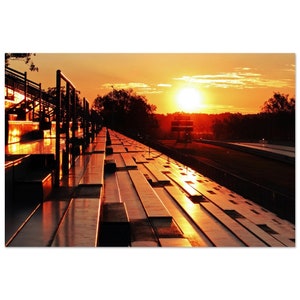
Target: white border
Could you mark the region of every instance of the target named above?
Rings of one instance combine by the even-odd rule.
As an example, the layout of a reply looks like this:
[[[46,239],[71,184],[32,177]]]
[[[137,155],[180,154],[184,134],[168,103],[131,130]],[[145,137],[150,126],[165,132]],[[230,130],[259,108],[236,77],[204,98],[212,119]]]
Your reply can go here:
[[[299,21],[297,1],[232,1],[160,1],[75,1],[18,1],[1,1],[1,51],[6,52],[169,52],[251,52],[285,52],[299,54],[298,35]],[[3,248],[2,243],[0,256],[1,276],[3,282],[1,292],[7,298],[37,299],[70,298],[74,297],[88,299],[104,295],[109,298],[126,297],[134,299],[147,298],[176,298],[241,299],[270,299],[274,297],[289,299],[297,298],[299,291],[296,280],[296,273],[299,269],[298,249],[194,249],[190,250],[164,249],[145,250],[141,249],[10,249]],[[72,30],[67,35],[67,29]]]

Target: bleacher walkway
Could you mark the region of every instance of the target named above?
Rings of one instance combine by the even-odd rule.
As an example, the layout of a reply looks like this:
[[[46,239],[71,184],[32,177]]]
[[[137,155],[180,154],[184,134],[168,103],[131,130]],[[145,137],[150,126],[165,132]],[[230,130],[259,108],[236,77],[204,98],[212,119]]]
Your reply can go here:
[[[266,209],[222,186],[192,169],[141,143],[109,129],[103,128],[90,145],[86,152],[79,156],[69,171],[69,175],[63,177],[59,187],[27,214],[24,212],[14,219],[6,220],[6,226],[13,226],[6,229],[6,246],[13,247],[31,246],[72,247],[242,247],[295,247],[295,225],[279,217]]]

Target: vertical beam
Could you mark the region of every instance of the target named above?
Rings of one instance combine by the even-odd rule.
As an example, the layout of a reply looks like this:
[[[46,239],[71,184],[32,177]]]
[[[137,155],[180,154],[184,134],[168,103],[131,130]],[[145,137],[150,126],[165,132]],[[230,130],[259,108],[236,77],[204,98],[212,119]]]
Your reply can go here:
[[[60,116],[61,104],[61,71],[57,69],[56,78],[56,145],[55,150],[56,155],[55,174],[55,181],[54,183],[55,187],[59,187],[60,173],[60,120],[61,120]]]
[[[84,152],[86,148],[86,137],[85,135],[86,131],[85,127],[86,129],[86,124],[85,107],[85,102],[86,102],[85,98],[83,98],[82,103],[83,112],[82,117],[82,133],[83,137],[82,135],[83,141],[83,148]]]
[[[83,111],[84,109],[83,116],[83,131],[84,145],[86,149],[89,143],[89,121],[88,117],[89,107],[88,101],[84,98],[83,99]]]
[[[72,121],[72,139],[75,139],[76,135],[77,122],[76,113],[77,113],[76,108],[76,93],[75,89],[73,89],[72,100],[71,99],[72,105],[72,117],[71,115]]]
[[[9,123],[8,120],[9,118],[8,113],[5,113],[5,145],[8,145],[9,127]]]
[[[41,110],[42,100],[42,96],[41,83],[39,83],[39,121],[41,125],[42,119]]]
[[[85,134],[87,143],[87,147],[90,143],[89,130],[89,104],[88,100],[85,99],[85,113],[86,123]]]
[[[33,99],[31,99],[32,105],[32,122],[34,122],[34,118],[35,106],[35,100]],[[30,96],[33,98],[33,95]]]
[[[65,157],[66,161],[64,161],[64,166],[63,170],[65,175],[67,175],[68,174],[69,164],[70,143],[69,128],[70,130],[70,85],[68,81],[66,84],[66,101],[65,105],[66,113],[66,125],[65,123],[66,137],[65,143],[66,147],[65,151]]]
[[[75,147],[78,147],[77,142],[77,140],[75,143],[76,137],[76,129],[78,125],[77,126],[76,109],[76,91],[74,87],[73,89],[72,100],[72,143],[73,141],[72,148],[72,162],[74,165],[76,156],[75,153]]]
[[[25,110],[25,120],[27,120],[27,72],[24,72],[24,94]]]

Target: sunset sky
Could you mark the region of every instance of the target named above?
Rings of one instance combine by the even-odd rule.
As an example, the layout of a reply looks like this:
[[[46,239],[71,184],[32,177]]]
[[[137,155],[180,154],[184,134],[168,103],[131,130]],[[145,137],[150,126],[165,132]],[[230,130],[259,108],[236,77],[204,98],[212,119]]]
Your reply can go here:
[[[20,61],[11,61],[10,67],[22,72],[27,71],[29,79],[42,84],[43,90],[55,86],[56,70],[60,69],[73,83],[80,92],[80,96],[88,99],[91,104],[98,95],[102,96],[112,90],[112,85],[115,89],[126,88],[132,88],[139,94],[145,96],[150,104],[154,104],[157,108],[156,113],[171,113],[179,111],[206,113],[239,112],[244,114],[259,112],[263,103],[271,97],[276,92],[287,94],[291,97],[295,97],[295,54],[279,53],[274,54],[262,53],[233,53],[218,53],[210,54],[198,53],[194,54],[172,53],[106,53],[37,53],[32,59],[39,69],[38,73],[29,71],[27,65]],[[183,92],[187,88],[191,90]]]

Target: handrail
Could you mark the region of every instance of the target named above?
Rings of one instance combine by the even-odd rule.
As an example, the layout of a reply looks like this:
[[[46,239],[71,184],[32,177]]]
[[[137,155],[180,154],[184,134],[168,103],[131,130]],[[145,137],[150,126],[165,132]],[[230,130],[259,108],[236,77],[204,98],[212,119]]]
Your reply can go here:
[[[42,90],[41,83],[37,83],[27,78],[27,73],[25,72],[23,73],[21,72],[6,66],[5,69],[5,86],[11,88],[14,92],[16,91],[24,95],[24,100],[21,101],[13,105],[6,109],[6,114],[15,113],[17,108],[22,108],[21,106],[25,104],[26,108],[28,109],[27,114],[32,113],[32,119],[38,113],[34,111],[34,109],[39,106],[40,108],[38,112],[40,121],[44,115],[42,112],[42,105],[44,113],[49,107],[52,112],[56,104],[50,99],[48,93]],[[39,99],[39,104],[35,105],[33,101],[37,101],[35,100]],[[49,118],[51,114],[53,117],[53,113],[49,113]],[[27,98],[27,95],[30,95],[30,98]]]
[[[60,76],[60,78],[64,80],[65,82],[69,83],[74,90],[76,90],[76,89],[75,85],[71,82],[71,80],[66,77],[60,70],[56,71],[59,72]]]
[[[38,88],[40,84],[41,83],[37,83],[29,79],[27,79],[26,77],[27,73],[28,72],[21,73],[23,72],[18,71],[8,67],[5,67],[5,72],[6,72],[10,75],[15,77],[19,79],[22,79],[23,82],[25,79],[26,78],[26,82],[28,83],[32,83],[32,84],[37,86]],[[20,76],[18,75],[22,75],[22,77]]]

